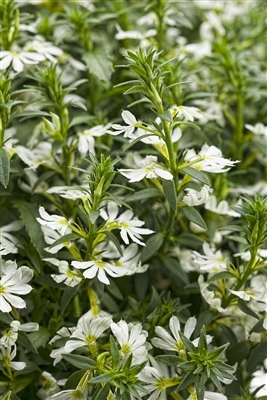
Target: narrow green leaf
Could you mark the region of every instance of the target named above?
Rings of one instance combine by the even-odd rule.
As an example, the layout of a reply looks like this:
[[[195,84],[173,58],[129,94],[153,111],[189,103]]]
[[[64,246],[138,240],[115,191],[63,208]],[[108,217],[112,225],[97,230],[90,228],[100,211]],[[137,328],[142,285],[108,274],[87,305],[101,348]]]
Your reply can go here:
[[[245,314],[250,315],[257,319],[259,319],[259,317],[254,311],[250,309],[246,301],[240,298],[238,298],[238,305],[241,311],[243,311]]]
[[[124,152],[140,141],[141,139],[151,136],[155,136],[155,134],[151,133],[149,134],[145,134],[140,136],[125,146],[124,145],[123,150]]]
[[[112,232],[106,231],[105,234],[108,239],[113,242],[114,246],[115,245],[121,256],[123,256],[123,252],[119,241],[117,238]]]
[[[94,361],[88,357],[83,356],[74,354],[62,354],[62,357],[68,362],[72,365],[82,370],[92,370],[96,368],[96,364],[95,361]]]
[[[120,358],[119,351],[115,341],[113,337],[113,336],[110,335],[110,348],[112,359],[113,364],[113,368],[116,368],[119,362]]]
[[[227,231],[227,230],[231,231],[246,232],[246,229],[243,227],[239,225],[228,225],[226,226],[225,226],[218,228],[218,231]]]
[[[89,216],[92,224],[94,224],[98,218],[100,214],[100,212],[101,211],[97,210],[90,209],[89,212]]]
[[[208,282],[216,281],[220,279],[225,279],[229,278],[229,279],[234,277],[232,273],[231,275],[231,272],[227,271],[223,271],[218,273],[217,273],[212,276],[208,279]]]
[[[127,203],[134,202],[142,200],[147,200],[154,197],[162,198],[163,197],[163,193],[158,189],[154,188],[147,188],[149,189],[144,189],[137,192],[132,195],[126,199]]]
[[[75,389],[78,385],[83,376],[87,373],[88,369],[87,368],[83,370],[76,371],[69,377],[65,384],[65,385],[64,389],[67,390]]]
[[[87,108],[82,102],[78,101],[71,101],[67,104],[70,106],[81,109],[85,111],[87,111]]]
[[[176,211],[177,207],[177,199],[175,186],[173,180],[162,180],[162,184],[164,193],[166,198],[170,205],[173,210]]]
[[[163,113],[158,115],[161,119],[162,120],[172,123],[173,121],[172,115],[170,111],[171,110],[167,110]]]
[[[227,238],[239,243],[246,245],[248,244],[247,240],[243,237],[239,236],[232,235],[234,236],[224,236]]]
[[[168,271],[172,274],[176,276],[186,284],[190,283],[189,282],[188,274],[187,274],[181,266],[179,262],[175,259],[170,257],[164,257],[161,257],[163,264]]]
[[[45,253],[44,249],[47,245],[44,240],[43,231],[42,233],[41,227],[36,218],[40,217],[37,204],[33,203],[29,203],[25,201],[19,200],[15,200],[14,205],[18,210],[32,243],[38,252],[41,257],[45,257],[48,253]]]
[[[205,222],[199,213],[194,207],[185,206],[181,208],[181,210],[184,214],[188,220],[198,225],[204,229],[207,230],[207,227]]]
[[[52,244],[48,247],[51,248],[52,248],[60,244],[70,242],[80,238],[82,237],[77,234],[78,233],[71,233],[64,235],[58,239]]]
[[[101,375],[100,375],[96,377],[91,379],[89,383],[92,384],[102,383],[109,382],[112,380],[112,376],[109,374],[103,374]]]
[[[171,355],[160,355],[155,357],[156,359],[157,360],[161,362],[170,366],[175,367],[179,366],[180,363],[184,361],[183,359],[177,356]]]
[[[182,171],[186,173],[186,174],[191,176],[201,182],[208,185],[209,186],[211,186],[211,184],[207,176],[202,172],[192,167],[187,167],[182,169]]]
[[[67,286],[64,290],[61,300],[61,307],[63,313],[66,309],[68,305],[72,299],[79,290],[81,285],[79,284],[73,287],[71,287]]]
[[[97,397],[93,397],[92,400],[105,400],[109,397],[106,396],[108,396],[110,387],[109,384],[107,384],[100,388],[100,389],[96,396]]]
[[[6,150],[3,148],[1,148],[0,151],[0,182],[6,189],[8,184],[9,180],[10,168],[10,163]]]
[[[196,378],[192,371],[191,371],[187,373],[179,385],[177,389],[177,391],[181,391],[181,390],[185,389],[194,382]]]
[[[148,260],[157,253],[163,243],[164,239],[164,237],[163,233],[159,232],[157,233],[151,237],[150,237],[146,243],[146,247],[143,248],[141,254],[141,259],[142,263],[146,262]]]

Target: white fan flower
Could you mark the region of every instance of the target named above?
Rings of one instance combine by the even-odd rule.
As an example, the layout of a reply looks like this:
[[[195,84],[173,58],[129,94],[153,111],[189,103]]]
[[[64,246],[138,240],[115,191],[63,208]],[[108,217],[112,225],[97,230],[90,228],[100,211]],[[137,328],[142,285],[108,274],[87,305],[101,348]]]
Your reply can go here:
[[[118,135],[122,133],[124,133],[124,137],[129,137],[134,131],[138,122],[135,117],[130,111],[124,110],[121,115],[123,117],[122,118],[127,125],[128,126],[123,126],[119,124],[112,124],[111,127],[116,131],[112,131],[108,130],[107,133],[109,133],[113,135]]]
[[[141,168],[131,169],[119,169],[120,173],[129,179],[129,182],[136,182],[140,181],[145,178],[151,179],[155,179],[159,177],[166,180],[172,180],[173,178],[172,174],[164,168],[164,167],[157,163],[157,156],[146,156],[146,159],[141,159],[139,164]]]
[[[121,320],[117,323],[111,322],[110,328],[117,339],[120,345],[119,351],[123,358],[128,357],[131,353],[133,357],[132,361],[132,365],[139,364],[146,360],[147,356],[146,339],[148,335],[147,331],[142,330],[142,325],[139,323],[135,325],[131,323],[127,324],[124,320]]]
[[[93,319],[89,317],[84,317],[79,320],[77,327],[71,336],[71,340],[68,340],[65,346],[64,350],[67,354],[78,348],[84,346],[90,347],[95,345],[98,338],[102,336],[105,331],[109,328],[111,323],[112,323],[112,319],[108,317],[102,317]]]
[[[231,161],[222,157],[222,152],[217,147],[204,144],[201,149],[201,150],[197,155],[194,149],[188,150],[185,157],[185,161],[194,162],[191,166],[194,168],[208,172],[215,173],[222,173],[226,172],[237,163],[240,161]],[[197,162],[198,158],[201,160]],[[230,168],[224,168],[228,166]]]
[[[204,255],[201,254],[196,251],[192,251],[193,261],[194,263],[199,266],[200,270],[203,272],[216,273],[224,271],[227,271],[227,259],[223,256],[221,251],[219,250],[215,251],[215,249],[211,248],[208,243],[204,243],[203,245],[203,249]]]
[[[7,261],[1,260],[0,291],[0,309],[3,313],[12,311],[12,307],[21,309],[26,307],[26,303],[21,297],[17,296],[27,294],[32,290],[31,286],[27,284],[33,277],[33,271],[29,268],[25,266],[18,267],[15,261]]]

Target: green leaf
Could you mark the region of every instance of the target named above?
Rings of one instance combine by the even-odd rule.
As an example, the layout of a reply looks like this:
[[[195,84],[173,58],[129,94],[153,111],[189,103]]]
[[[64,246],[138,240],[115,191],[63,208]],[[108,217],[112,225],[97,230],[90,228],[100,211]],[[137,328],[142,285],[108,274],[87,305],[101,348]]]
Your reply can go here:
[[[19,200],[15,200],[14,205],[18,210],[27,232],[30,238],[32,243],[38,252],[41,257],[48,256],[44,249],[47,245],[44,240],[43,231],[42,233],[41,226],[35,218],[40,217],[37,204],[33,203],[29,203],[25,201]]]
[[[167,110],[163,113],[158,115],[161,119],[162,120],[172,123],[173,121],[172,115],[170,111],[171,110]]]
[[[179,262],[173,258],[164,256],[161,259],[166,269],[169,270],[170,273],[176,276],[186,284],[190,283],[189,282],[188,274],[187,274],[181,266]]]
[[[245,314],[250,315],[257,319],[259,319],[259,317],[255,312],[250,309],[246,301],[240,298],[238,298],[238,305],[241,311],[243,311]]]
[[[23,120],[23,121],[29,118],[33,117],[46,116],[50,117],[50,114],[46,112],[38,110],[27,110],[23,111],[17,111],[12,114],[11,119],[12,120],[16,118],[24,117]]]
[[[110,82],[110,79],[112,74],[114,70],[113,65],[109,58],[108,59],[107,54],[100,51],[91,51],[86,53],[85,53],[82,58],[86,65],[90,73],[92,74],[100,80],[106,82]]]
[[[226,226],[225,226],[218,228],[218,231],[222,231],[226,230],[225,231],[229,230],[231,231],[246,232],[246,229],[243,227],[239,225],[228,225]]]
[[[247,340],[243,340],[228,348],[226,352],[226,356],[229,364],[232,365],[236,363],[240,363],[247,357],[249,353],[251,348],[251,344]]]
[[[74,354],[62,354],[62,357],[68,362],[72,365],[82,370],[92,370],[96,368],[96,364],[94,360],[93,360],[88,357],[83,356]]]
[[[202,172],[192,167],[185,167],[187,168],[183,168],[182,171],[201,182],[209,186],[211,186],[211,184],[207,176]]]
[[[225,236],[225,238],[227,238],[239,243],[246,245],[248,244],[247,240],[243,237],[239,236],[232,235],[234,236]]]
[[[87,108],[82,102],[78,101],[71,101],[67,104],[70,106],[81,109],[85,111],[87,111]]]
[[[234,277],[235,276],[228,271],[223,271],[218,273],[217,273],[212,276],[208,279],[208,282],[216,281],[220,279],[225,279],[229,278],[229,279]]]
[[[107,397],[109,393],[110,388],[109,384],[108,384],[104,385],[104,386],[100,388],[99,392],[97,392],[97,395],[92,397],[92,400],[105,400],[109,397]]]
[[[18,334],[18,341],[17,339],[18,344],[22,346],[25,349],[31,352],[38,354],[38,352],[34,344],[30,339],[29,335],[28,335],[24,332],[23,331],[19,331]]]
[[[39,326],[39,330],[37,331],[31,332],[33,333],[28,334],[28,337],[32,343],[35,348],[37,349],[40,347],[45,347],[50,337],[50,333],[48,329],[42,326]]]
[[[88,369],[87,368],[83,370],[76,371],[69,377],[65,384],[64,389],[67,390],[75,389],[78,385],[83,376],[87,373]]]
[[[176,211],[177,207],[177,199],[175,186],[173,180],[162,180],[162,184],[164,193],[166,198],[170,205],[173,210]]]
[[[203,219],[199,213],[194,207],[185,206],[181,208],[181,210],[184,214],[188,220],[198,225],[204,229],[207,230],[207,228],[206,224]]]
[[[13,318],[7,313],[3,313],[1,310],[0,312],[0,319],[1,323],[6,323],[4,324],[10,325],[10,324],[13,320]]]
[[[91,384],[101,383],[110,382],[112,380],[112,376],[109,374],[103,374],[98,376],[94,378],[93,378],[88,382]]]
[[[146,247],[143,248],[141,252],[141,260],[143,264],[145,262],[157,253],[163,243],[164,239],[164,237],[163,233],[159,232],[157,233],[151,237],[150,237],[146,243]]]
[[[163,197],[163,193],[158,189],[154,188],[147,188],[149,189],[144,189],[137,192],[132,195],[126,199],[127,203],[134,202],[142,200],[147,200],[154,197],[160,198]]]
[[[89,212],[89,216],[92,224],[94,224],[98,218],[100,214],[100,212],[101,211],[97,210],[90,209]]]
[[[123,252],[119,241],[117,238],[112,232],[106,231],[105,234],[108,239],[113,242],[114,246],[115,245],[121,256],[123,256]]]
[[[161,362],[170,366],[175,367],[179,366],[180,363],[184,361],[184,360],[177,356],[171,355],[160,355],[155,357],[156,359],[157,360]]]
[[[180,13],[170,14],[167,16],[172,19],[176,22],[177,22],[177,25],[183,27],[191,29],[195,28],[194,27],[189,19],[185,17],[182,13],[178,12]]]
[[[151,133],[149,134],[145,134],[140,136],[126,145],[126,146],[123,147],[123,151],[125,152],[126,151],[134,145],[140,141],[141,141],[141,139],[151,136],[155,136],[155,134]]]
[[[177,390],[178,391],[185,389],[195,381],[196,377],[193,373],[192,371],[191,371],[186,374],[181,382],[178,387]]]
[[[50,249],[60,244],[70,242],[77,239],[81,238],[81,236],[76,233],[71,233],[64,235],[58,239],[52,244],[49,247]]]
[[[119,362],[120,358],[119,351],[115,341],[113,337],[114,336],[110,336],[110,348],[112,359],[113,364],[113,368],[116,368]]]
[[[264,339],[263,341],[258,344],[257,345],[252,351],[248,360],[247,367],[247,369],[250,373],[259,367],[267,357],[267,339]]]
[[[61,300],[61,307],[63,313],[66,309],[68,305],[72,299],[76,294],[79,290],[81,286],[79,283],[78,285],[77,285],[73,287],[69,287],[67,286],[64,290]]]
[[[7,188],[9,180],[10,168],[10,163],[6,150],[3,148],[1,148],[0,151],[0,183],[6,188]]]

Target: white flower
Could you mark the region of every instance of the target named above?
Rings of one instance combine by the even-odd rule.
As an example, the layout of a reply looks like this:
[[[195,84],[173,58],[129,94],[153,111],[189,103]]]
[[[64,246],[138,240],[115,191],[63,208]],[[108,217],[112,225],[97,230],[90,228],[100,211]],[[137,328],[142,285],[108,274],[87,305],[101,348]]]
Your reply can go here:
[[[145,244],[138,239],[142,239],[140,234],[144,235],[153,233],[151,229],[139,228],[144,225],[143,221],[139,220],[135,217],[133,218],[134,215],[132,211],[128,210],[123,213],[117,218],[118,212],[118,205],[114,202],[110,202],[107,207],[108,214],[105,210],[101,209],[101,215],[103,219],[107,221],[103,229],[104,230],[111,229],[109,228],[115,229],[119,229],[122,240],[123,239],[124,243],[129,244],[128,236],[135,242],[140,245],[145,246]]]
[[[31,285],[26,284],[31,280],[33,276],[33,271],[29,268],[25,266],[18,267],[15,261],[7,261],[1,260],[1,271],[2,275],[0,275],[0,310],[3,312],[9,312],[12,310],[12,306],[20,309],[26,307],[26,302],[17,295],[28,294],[32,289]]]
[[[24,50],[32,52],[35,52],[43,56],[47,59],[51,61],[53,63],[57,63],[57,59],[54,57],[60,56],[64,53],[63,52],[60,48],[55,46],[51,43],[50,42],[46,42],[42,36],[39,35],[35,36],[35,37],[33,41],[29,42],[25,45]]]
[[[71,270],[67,261],[62,260],[58,260],[54,258],[44,258],[43,260],[57,266],[59,270],[60,274],[56,275],[57,274],[52,274],[51,277],[58,283],[64,282],[64,284],[68,286],[73,287],[77,285],[81,282],[82,278],[78,273],[77,271],[73,270]]]
[[[78,149],[82,156],[84,156],[89,152],[95,155],[95,141],[94,137],[99,137],[104,135],[107,131],[109,127],[109,125],[98,125],[86,130],[82,132],[78,132],[79,141],[78,145]]]
[[[147,359],[147,355],[146,340],[148,333],[142,329],[142,325],[139,323],[135,325],[131,323],[127,324],[124,320],[121,320],[117,323],[111,323],[110,327],[113,333],[117,339],[120,345],[120,349],[119,350],[122,357],[126,357],[132,354],[133,358],[132,361],[132,365],[140,364]]]
[[[228,310],[221,307],[221,297],[217,297],[220,296],[221,296],[221,294],[217,292],[209,291],[208,289],[209,283],[205,283],[202,275],[200,275],[198,279],[198,281],[200,288],[201,293],[206,302],[213,308],[219,311],[220,312],[225,312]]]
[[[240,217],[240,214],[235,211],[230,209],[228,202],[225,200],[220,201],[217,205],[217,201],[216,196],[212,195],[211,195],[205,204],[205,209],[206,209],[220,215],[226,215],[234,217]]]
[[[188,249],[181,249],[178,245],[171,250],[171,255],[178,258],[180,264],[183,269],[187,272],[194,271],[196,270],[196,266],[193,263],[192,255],[192,251]]]
[[[116,23],[116,28],[118,32],[115,36],[116,39],[119,40],[123,40],[128,38],[131,39],[143,40],[143,39],[154,36],[158,33],[157,32],[155,29],[151,29],[147,30],[143,35],[140,31],[131,30],[133,31],[123,31],[119,25],[117,24]]]
[[[24,146],[19,145],[15,147],[16,152],[19,157],[24,163],[28,165],[30,169],[36,170],[40,165],[47,165],[51,167],[56,167],[55,161],[55,157],[52,151],[52,143],[48,142],[40,142],[34,149],[30,149]]]
[[[215,273],[228,270],[227,269],[227,259],[224,258],[220,250],[216,251],[210,247],[208,243],[204,243],[203,246],[203,251],[205,255],[202,255],[196,251],[192,251],[193,261],[194,263],[199,266],[200,270],[204,272]]]
[[[180,381],[180,377],[177,376],[174,371],[173,368],[169,368],[164,364],[155,360],[152,356],[149,356],[149,362],[152,366],[148,365],[138,374],[139,379],[145,383],[144,388],[151,394],[147,400],[167,400],[166,388],[177,385]],[[145,393],[140,395],[145,397]]]
[[[40,224],[48,227],[54,230],[55,230],[62,235],[65,235],[67,232],[69,227],[69,223],[66,218],[61,216],[55,215],[50,215],[45,211],[44,207],[40,206],[39,209],[40,216],[43,218],[37,218],[37,220]]]
[[[187,194],[183,197],[182,201],[189,206],[195,206],[200,205],[207,202],[209,198],[210,187],[208,185],[204,185],[202,189],[199,191],[192,189],[186,188]]]
[[[71,261],[71,265],[78,269],[83,269],[87,270],[83,272],[83,276],[88,279],[92,279],[97,275],[98,280],[105,284],[110,284],[110,282],[105,273],[113,277],[118,277],[126,275],[128,271],[127,268],[114,265],[105,261],[98,257],[93,260],[81,262],[79,261]]]
[[[119,169],[119,172],[126,177],[130,179],[129,182],[136,182],[140,181],[145,178],[154,179],[160,177],[166,180],[172,180],[173,178],[172,174],[164,168],[164,167],[157,163],[157,156],[146,156],[146,159],[141,159],[139,164],[141,168],[133,169]]]
[[[18,251],[17,245],[19,241],[16,237],[9,233],[10,232],[16,231],[20,230],[23,226],[23,222],[18,220],[11,223],[0,228],[0,255],[6,255],[12,253],[17,253]]]
[[[5,51],[1,50],[0,53],[0,70],[4,70],[6,69],[11,65],[16,72],[22,72],[24,68],[24,64],[37,64],[41,61],[45,61],[45,57],[42,55],[34,52],[30,52],[22,50],[16,47],[13,48],[13,49],[9,51]]]
[[[184,48],[186,52],[191,53],[193,54],[196,61],[200,61],[203,58],[207,56],[210,56],[212,52],[212,47],[210,42],[209,41],[205,41],[203,42],[197,43],[193,43],[187,44]]]
[[[65,327],[62,327],[61,329],[57,331],[57,333],[49,342],[49,344],[52,344],[61,339],[61,340],[65,338],[67,340],[75,330],[77,328],[73,327],[69,328]],[[53,349],[50,354],[50,357],[55,359],[54,360],[53,365],[55,365],[62,360],[62,355],[65,354],[66,354],[64,347],[65,346],[63,346],[56,349]]]
[[[118,260],[114,261],[113,262],[114,265],[127,269],[127,275],[132,275],[136,273],[141,273],[145,272],[148,268],[149,266],[148,264],[144,265],[141,265],[140,256],[139,250],[137,244],[133,243],[128,246],[129,247],[124,248],[124,246],[121,246],[123,252],[123,256],[121,256]]]
[[[9,370],[10,368],[17,371],[23,370],[26,366],[26,364],[25,362],[21,362],[11,361],[15,358],[16,354],[16,346],[14,345],[13,351],[11,346],[5,347],[1,345],[0,348],[1,353],[0,354],[0,360],[3,364],[3,367]]]
[[[18,331],[31,332],[39,330],[39,325],[40,324],[31,322],[23,324],[22,324],[17,320],[13,320],[10,324],[10,328],[6,330],[3,336],[1,337],[0,342],[3,346],[8,347],[15,345],[16,342],[18,337]]]
[[[111,323],[112,323],[112,319],[108,317],[104,317],[92,319],[89,317],[84,317],[79,320],[77,327],[70,338],[75,340],[68,340],[66,344],[64,349],[67,354],[78,348],[84,346],[94,346],[98,338],[109,328]]]
[[[127,137],[132,134],[135,129],[136,125],[138,122],[135,117],[130,111],[126,111],[124,110],[121,115],[124,121],[127,125],[128,126],[124,126],[117,124],[112,124],[111,128],[112,127],[115,131],[109,131],[108,129],[107,133],[109,133],[113,135],[118,135],[124,132],[124,137]]]
[[[185,345],[181,339],[179,332],[181,329],[179,320],[176,316],[172,316],[169,323],[170,330],[173,336],[170,335],[164,328],[160,326],[156,326],[155,331],[158,337],[152,338],[152,344],[156,347],[166,350],[176,351],[182,358],[186,351]],[[196,317],[192,317],[187,320],[184,329],[184,335],[189,339],[194,331],[197,323]],[[191,342],[196,346],[197,346],[199,339],[198,338]],[[210,343],[212,339],[208,334],[207,339],[208,343]]]
[[[267,126],[265,126],[261,123],[258,123],[254,126],[247,124],[245,126],[248,130],[252,132],[256,135],[261,135],[267,137]]]
[[[202,147],[200,151],[197,156],[195,150],[189,149],[185,157],[185,161],[191,162],[196,161],[196,162],[191,165],[194,168],[208,172],[215,173],[220,173],[227,172],[236,163],[240,161],[231,161],[222,157],[222,152],[217,147],[213,146],[209,146],[205,143]],[[197,162],[197,160],[201,158],[203,159]],[[229,168],[225,168],[227,165]]]
[[[57,381],[49,372],[45,371],[43,371],[40,377],[40,379],[42,386],[37,392],[37,396],[42,400],[47,400],[48,396],[49,396],[60,391]]]
[[[172,106],[170,110],[171,110],[171,112],[175,117],[179,117],[179,118],[183,117],[186,121],[190,121],[193,122],[196,117],[196,119],[200,119],[204,118],[202,114],[199,113],[199,109],[195,107],[181,106]]]

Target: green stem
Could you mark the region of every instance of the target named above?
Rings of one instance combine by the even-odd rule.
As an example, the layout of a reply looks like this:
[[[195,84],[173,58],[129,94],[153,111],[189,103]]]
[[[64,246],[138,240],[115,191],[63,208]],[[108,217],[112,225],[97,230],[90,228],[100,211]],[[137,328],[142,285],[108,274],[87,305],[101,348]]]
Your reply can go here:
[[[237,158],[238,160],[242,160],[242,154],[243,134],[243,128],[244,124],[243,119],[243,115],[244,99],[243,99],[241,91],[238,91],[237,110],[237,117],[236,126],[234,134],[234,141],[236,145],[236,152]]]

